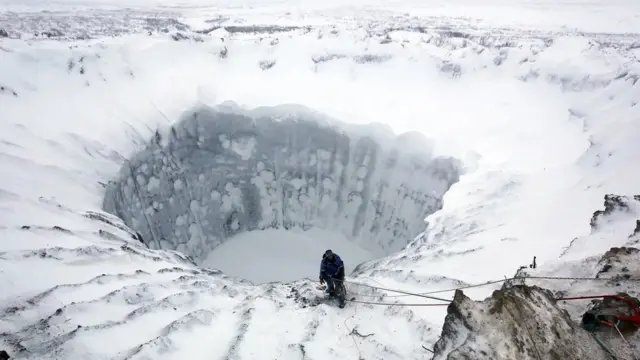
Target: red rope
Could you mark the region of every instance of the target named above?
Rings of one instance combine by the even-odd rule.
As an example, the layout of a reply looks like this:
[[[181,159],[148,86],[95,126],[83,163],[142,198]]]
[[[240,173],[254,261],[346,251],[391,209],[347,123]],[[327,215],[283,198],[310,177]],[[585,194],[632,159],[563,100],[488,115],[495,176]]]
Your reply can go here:
[[[588,296],[568,297],[564,297],[556,299],[558,300],[579,300],[586,299],[605,298],[609,298],[619,300],[626,303],[633,311],[634,315],[630,316],[615,316],[619,320],[633,322],[640,325],[640,311],[636,305],[631,299],[624,297],[616,295],[601,295],[599,296]]]

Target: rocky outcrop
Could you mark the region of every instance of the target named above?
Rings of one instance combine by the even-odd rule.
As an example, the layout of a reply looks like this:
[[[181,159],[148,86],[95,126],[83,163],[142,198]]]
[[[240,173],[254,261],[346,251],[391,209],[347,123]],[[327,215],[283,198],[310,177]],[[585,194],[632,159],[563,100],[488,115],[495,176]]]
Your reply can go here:
[[[537,287],[527,287],[525,283],[533,270],[523,265],[516,273],[517,279],[505,281],[500,291],[495,291],[491,297],[481,302],[473,302],[459,290],[449,308],[441,338],[436,344],[434,359],[601,359],[636,359],[640,354],[634,354],[628,342],[635,343],[639,340],[638,325],[628,321],[616,322],[616,316],[635,316],[631,303],[638,307],[640,303],[637,298],[637,283],[629,280],[640,278],[640,249],[629,247],[614,247],[605,252],[595,265],[596,277],[604,281],[566,282],[558,288],[558,282],[545,282],[554,292]],[[554,299],[567,296],[574,297],[604,296],[600,298],[590,298],[558,302]],[[616,323],[624,338],[610,326],[603,324],[600,320]],[[579,273],[576,277],[591,277],[586,273]]]
[[[626,320],[633,316],[637,316],[637,310],[640,305],[639,299],[623,292],[592,301],[587,311],[583,314],[581,323],[582,327],[593,333],[594,337],[598,339],[605,349],[613,355],[612,358],[619,359],[637,359],[640,354],[635,346],[630,346],[630,344],[637,344],[639,339],[638,331],[640,324],[633,321]]]
[[[625,334],[632,334],[636,332],[640,326],[640,324],[630,321],[623,321],[617,322],[618,317],[628,317],[637,315],[635,311],[640,305],[640,300],[625,293],[619,293],[596,301],[594,301],[591,305],[588,311],[583,315],[582,322],[583,326],[592,326],[594,331],[600,330],[602,332],[611,332],[611,327],[604,324],[599,323],[599,321],[607,321],[616,325],[621,332]]]
[[[633,212],[640,202],[640,195],[628,196],[623,196],[611,194],[606,194],[604,197],[604,202],[605,210],[598,210],[593,213],[590,223],[592,230],[597,230],[599,225],[599,221],[617,211],[629,212]],[[640,231],[640,220],[638,220],[638,225],[635,233]]]
[[[629,247],[613,247],[603,255],[601,259],[597,262],[600,269],[596,275],[597,278],[604,278],[611,279],[610,281],[611,285],[619,285],[619,282],[633,278],[634,279],[640,278],[640,265],[637,260],[640,259],[640,249]]]
[[[630,239],[632,239],[640,241],[640,219],[638,220],[636,220],[636,226],[633,232],[630,236]]]
[[[591,229],[590,234],[574,238],[562,252],[560,257],[564,260],[574,260],[581,261],[587,257],[598,256],[612,248],[621,248],[637,246],[640,241],[640,195],[626,196],[608,194],[604,196],[604,209],[595,211],[590,221]]]
[[[381,255],[399,250],[424,229],[424,217],[441,208],[443,195],[460,176],[457,162],[449,158],[431,158],[428,153],[408,149],[406,145],[427,143],[427,138],[408,135],[382,141],[371,126],[344,129],[333,124],[323,123],[307,114],[284,117],[273,111],[267,116],[202,108],[188,113],[166,136],[158,132],[145,149],[133,157],[121,170],[120,177],[107,188],[104,204],[105,210],[120,217],[153,248],[176,249],[200,261],[213,249],[228,239],[242,232],[270,228],[303,228],[319,227],[341,233],[375,254]]]
[[[607,359],[608,355],[592,336],[578,324],[570,319],[567,313],[558,306],[551,292],[537,287],[514,286],[507,289],[495,291],[491,297],[481,302],[476,302],[465,296],[462,291],[457,291],[453,301],[449,306],[441,337],[434,347],[434,360],[491,360],[508,359],[530,360],[548,359],[557,360],[566,359],[595,360]]]

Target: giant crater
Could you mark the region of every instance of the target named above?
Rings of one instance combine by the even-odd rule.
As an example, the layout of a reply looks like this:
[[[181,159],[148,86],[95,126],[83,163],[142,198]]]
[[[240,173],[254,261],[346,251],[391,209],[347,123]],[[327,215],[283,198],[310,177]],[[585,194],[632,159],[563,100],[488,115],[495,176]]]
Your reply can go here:
[[[428,139],[421,134],[409,133],[395,136],[387,126],[346,124],[299,106],[266,107],[246,110],[228,104],[216,107],[198,106],[186,112],[169,128],[159,128],[144,146],[124,163],[116,179],[108,184],[103,204],[104,210],[116,215],[141,235],[144,243],[151,248],[176,250],[192,257],[196,263],[256,282],[285,280],[312,275],[317,269],[321,249],[330,248],[339,253],[350,253],[353,247],[364,249],[365,255],[345,257],[350,271],[360,262],[384,256],[400,250],[425,229],[425,217],[441,208],[443,195],[460,178],[460,162],[451,157],[434,157],[431,153]],[[216,258],[210,255],[247,234],[253,234],[254,242],[243,248],[239,246]],[[264,276],[270,266],[283,268],[284,273],[292,273],[293,278],[284,278],[280,275]],[[287,262],[307,265],[305,270],[287,269]],[[288,233],[297,235],[283,242]],[[267,265],[256,263],[261,257]],[[279,259],[268,258],[278,253]]]

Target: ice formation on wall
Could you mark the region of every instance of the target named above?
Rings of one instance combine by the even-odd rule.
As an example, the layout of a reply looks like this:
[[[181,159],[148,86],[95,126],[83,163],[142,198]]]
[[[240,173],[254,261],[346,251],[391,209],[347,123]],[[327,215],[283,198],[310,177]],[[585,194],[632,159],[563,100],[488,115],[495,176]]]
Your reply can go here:
[[[317,120],[316,115],[301,113],[279,116],[273,108],[245,112],[201,107],[189,112],[164,135],[159,131],[146,147],[123,166],[119,178],[108,187],[104,202],[104,209],[117,215],[139,232],[150,247],[175,249],[192,256],[196,261],[202,261],[212,249],[240,232],[277,227],[281,229],[318,227],[341,233],[375,254],[381,255],[399,250],[424,229],[424,218],[441,207],[443,194],[459,179],[459,162],[450,158],[433,158],[430,154],[415,152],[416,134],[394,137],[391,141],[380,134],[385,133],[372,125],[342,127],[330,122]]]

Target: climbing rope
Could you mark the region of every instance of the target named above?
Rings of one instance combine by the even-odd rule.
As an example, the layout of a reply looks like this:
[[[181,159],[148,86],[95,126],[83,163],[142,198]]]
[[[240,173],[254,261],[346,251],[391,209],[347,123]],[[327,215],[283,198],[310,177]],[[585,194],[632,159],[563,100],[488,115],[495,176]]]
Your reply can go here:
[[[610,297],[617,298],[617,296],[613,295],[596,295],[592,296],[586,296],[566,297],[562,297],[555,299],[560,301],[580,300],[593,299],[602,298],[606,298]]]
[[[603,350],[604,351],[614,360],[617,360],[617,358],[613,350],[607,347],[596,335],[592,333],[592,336],[594,339]]]
[[[358,360],[365,360],[363,356],[357,341],[355,336],[357,336],[363,339],[374,335],[373,333],[369,334],[361,334],[357,329],[357,325],[355,325],[349,332],[348,334],[352,339],[357,350],[358,354]],[[358,310],[357,306],[354,306],[354,310],[353,314],[349,317],[345,318],[343,322],[347,330],[349,330],[349,326],[347,323],[347,319],[354,319],[357,314],[357,310]],[[343,281],[343,286],[345,293],[346,297],[348,290],[346,286]],[[359,301],[351,301],[359,303]]]
[[[631,278],[627,279],[621,278],[620,279],[616,278],[607,278],[585,277],[561,277],[539,276],[523,276],[519,277],[514,277],[511,279],[536,279],[559,280],[568,280],[591,281],[621,281],[636,282],[640,281],[640,278]]]
[[[355,333],[353,332],[357,329],[356,328],[355,326],[349,333],[350,338],[351,337],[354,344],[357,350],[358,354],[358,360],[363,360],[362,354],[355,338]],[[345,318],[343,322],[345,326],[346,329],[349,330],[349,327],[347,323],[347,319],[355,317],[357,313],[357,308],[354,308],[354,312],[349,318]]]
[[[358,282],[349,282],[352,284],[365,287],[392,292],[399,293],[403,295],[385,295],[385,297],[395,297],[416,296],[428,298],[441,301],[452,301],[428,296],[429,295],[480,287],[515,280],[525,280],[529,279],[546,280],[563,280],[586,281],[617,281],[638,282],[640,279],[636,278],[625,279],[605,278],[573,277],[561,277],[539,276],[517,276],[514,277],[474,284],[448,289],[417,293],[413,293],[404,291],[382,287],[378,287]],[[357,294],[364,297],[378,297],[381,295],[373,295]]]
[[[563,280],[584,281],[612,281],[610,280],[636,282],[640,279],[623,279],[601,278],[571,277],[559,277],[537,276],[535,277],[517,277],[509,278],[472,285],[463,286],[448,290],[441,290],[424,293],[414,293],[406,291],[353,282],[349,283],[356,285],[389,292],[394,292],[402,294],[394,297],[405,296],[414,296],[432,299],[447,302],[442,304],[406,303],[395,303],[371,301],[364,301],[351,299],[350,302],[361,304],[390,306],[413,307],[423,307],[448,306],[452,301],[450,300],[428,296],[429,294],[466,289],[467,288],[478,287],[505,282],[510,280],[527,279]],[[615,295],[588,295],[586,296],[568,296],[556,298],[557,301],[565,301],[604,298],[611,298],[618,299],[625,302],[635,310],[636,314],[638,311],[637,306],[631,300]],[[525,320],[523,324],[535,351],[536,359],[542,360],[542,356],[540,351],[529,327]],[[592,332],[593,338],[612,359],[616,360],[617,358],[614,352],[610,349]],[[613,326],[629,349],[634,360],[638,360],[632,346],[625,338],[615,322]],[[350,334],[359,353],[360,359],[362,359],[359,347],[354,336],[355,327]],[[524,318],[519,303],[515,301],[515,308],[518,313],[520,318]],[[637,317],[624,317],[619,319],[635,321]],[[380,295],[371,295],[357,294],[355,295],[370,297],[380,297]],[[515,318],[508,308],[506,310]],[[348,328],[345,318],[345,326]]]
[[[542,360],[542,358],[539,350],[533,336],[532,335],[528,325],[528,321],[522,321],[522,322],[529,337],[529,339],[532,343],[536,353],[536,356],[538,360]],[[518,311],[519,317],[520,319],[524,319],[522,312],[518,303],[518,299],[517,299],[513,301],[513,303],[517,311]],[[516,319],[508,308],[509,307],[505,307],[505,308],[515,320]]]
[[[529,279],[552,280],[593,281],[624,281],[635,282],[640,281],[640,279],[589,278],[587,277],[561,277],[539,276],[515,277],[462,286],[450,289],[419,293],[415,293],[402,290],[388,288],[383,286],[376,286],[355,282],[344,282],[346,283],[378,290],[403,294],[401,295],[386,295],[385,297],[415,296],[446,302],[441,304],[409,303],[396,303],[372,301],[364,301],[353,298],[347,301],[358,304],[389,306],[410,307],[424,307],[447,306],[451,304],[452,300],[435,297],[429,295],[433,294],[466,289],[507,282],[511,280],[524,280]],[[635,304],[616,295],[591,295],[587,296],[568,296],[556,298],[557,301],[565,301],[600,298],[616,298],[626,302],[635,310],[637,310]],[[538,360],[542,360],[542,355],[533,336],[530,328],[526,321],[523,324],[531,342]],[[612,350],[607,348],[601,340],[597,338],[596,334],[592,333],[593,338],[612,359],[616,360],[617,358]],[[351,337],[358,352],[359,360],[362,360],[362,354],[354,335],[359,335],[364,338],[374,334],[363,336],[356,332],[355,326],[349,334]],[[631,352],[634,360],[638,360],[634,352],[632,345],[626,340],[616,324],[612,324]],[[519,303],[515,300],[515,309],[518,313],[519,317],[524,318]],[[349,290],[350,294],[366,297],[382,297],[382,295],[374,295],[358,294]],[[343,323],[348,331],[349,329],[346,318]],[[353,314],[348,318],[353,318],[356,314],[356,309]],[[508,308],[506,310],[516,319]],[[425,350],[433,351],[423,346]]]
[[[636,304],[630,299],[626,297],[618,295],[602,295],[600,296],[580,296],[559,298],[558,300],[570,300],[593,299],[597,298],[610,299],[614,299],[626,303],[633,311],[634,315],[628,316],[617,316],[613,315],[616,321],[601,320],[594,316],[595,323],[593,322],[583,325],[583,328],[591,332],[595,330],[597,323],[605,324],[616,330],[618,334],[629,349],[632,357],[637,360],[633,346],[627,341],[618,327],[618,323],[621,321],[628,321],[640,325],[640,310]],[[616,360],[616,357],[611,349],[609,349],[599,340],[595,334],[592,334],[600,346]]]
[[[640,281],[640,279],[622,279],[600,278],[572,277],[545,277],[539,276],[537,277],[517,277],[509,278],[472,285],[464,286],[448,290],[441,290],[424,293],[414,293],[406,291],[375,286],[354,282],[348,282],[355,285],[379,290],[399,293],[404,295],[390,296],[386,297],[414,296],[427,298],[445,302],[445,304],[404,303],[396,303],[372,301],[364,301],[351,299],[350,302],[362,304],[388,306],[413,307],[423,307],[448,306],[453,300],[444,299],[426,295],[440,292],[460,290],[468,288],[477,287],[503,282],[516,279],[536,279],[559,280],[567,280],[588,281],[592,280],[605,281],[611,280],[622,281]],[[603,298],[617,298],[623,301],[628,302],[616,295],[598,295],[596,296],[585,296],[563,297],[556,298],[557,301],[564,301]],[[380,295],[368,295],[351,292],[352,294],[364,297],[380,297]],[[636,310],[635,304],[629,303],[630,306]],[[537,357],[540,358],[539,352],[536,346]],[[527,332],[530,332],[527,326]]]
[[[638,359],[635,354],[634,348],[633,347],[626,339],[623,335],[621,331],[619,330],[618,325],[614,323],[614,327],[620,336],[623,341],[627,346],[629,349],[632,356],[634,360],[638,360]]]
[[[502,283],[511,279],[502,279],[500,280],[496,280],[478,284],[463,286],[455,288],[426,292],[418,293],[415,295],[423,296],[436,294],[454,291],[458,290],[462,290],[471,288],[480,287],[493,284]],[[404,294],[400,295],[385,295],[385,297],[398,297],[415,296],[412,294]],[[372,287],[366,284],[360,283],[353,283],[361,286],[368,287]],[[381,295],[361,295],[367,297],[377,297]],[[386,290],[389,291],[391,290]]]
[[[434,304],[412,303],[399,303],[377,302],[361,301],[357,300],[349,300],[350,302],[364,304],[376,305],[401,306],[422,307],[444,306],[448,306],[449,304],[450,303],[438,304]]]
[[[414,293],[401,290],[387,288],[379,287],[374,286],[360,283],[355,283],[351,282],[351,283],[356,285],[363,286],[374,289],[381,290],[403,294],[406,296],[414,296],[426,298],[434,300],[442,301],[447,302],[451,302],[451,299],[446,299],[440,298],[418,293]]]

